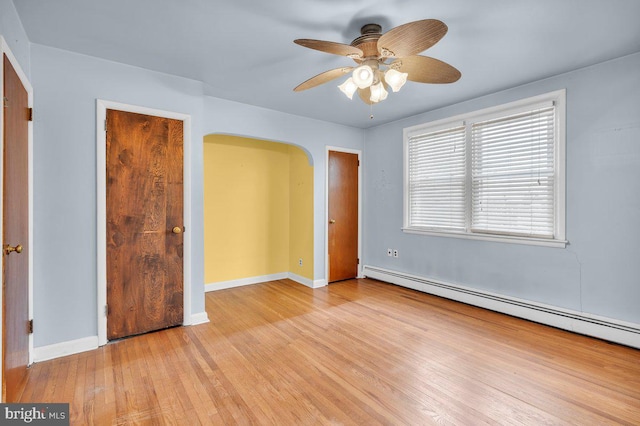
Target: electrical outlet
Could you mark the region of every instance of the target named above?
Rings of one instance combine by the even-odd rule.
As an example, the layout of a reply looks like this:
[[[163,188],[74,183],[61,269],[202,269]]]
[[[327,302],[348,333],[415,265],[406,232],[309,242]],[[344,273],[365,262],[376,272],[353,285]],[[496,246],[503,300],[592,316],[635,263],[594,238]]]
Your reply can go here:
[[[393,250],[393,256],[394,258],[398,258],[399,257],[399,253],[397,249]]]
[[[300,267],[301,266],[303,265],[303,259],[301,258],[299,258],[299,263],[298,261]]]
[[[387,254],[390,258],[392,255],[392,250],[390,247],[387,251]]]

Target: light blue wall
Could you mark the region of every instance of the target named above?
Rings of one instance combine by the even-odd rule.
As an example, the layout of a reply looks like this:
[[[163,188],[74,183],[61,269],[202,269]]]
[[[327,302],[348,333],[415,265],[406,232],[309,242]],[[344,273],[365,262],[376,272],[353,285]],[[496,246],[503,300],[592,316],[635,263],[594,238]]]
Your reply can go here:
[[[0,0],[0,35],[4,38],[12,53],[14,55],[23,71],[29,77],[30,75],[30,44],[24,29],[16,11],[14,4],[11,0]]]
[[[314,168],[314,280],[325,279],[325,230],[326,221],[325,214],[326,146],[335,146],[363,150],[363,130],[301,117],[215,98],[207,97],[205,101],[205,134],[220,133],[251,137],[297,145],[305,149],[311,155]]]
[[[640,324],[640,150],[640,53],[448,107],[368,130],[365,136],[365,193],[364,256],[366,264],[575,310]],[[566,226],[569,243],[566,249],[551,248],[406,234],[401,231],[403,220],[403,128],[557,90],[567,89],[567,205]],[[399,259],[387,257],[386,248],[399,249]]]
[[[97,335],[96,198],[96,98],[188,114],[192,117],[192,175],[194,200],[201,200],[202,182],[201,133],[202,121],[202,86],[197,82],[34,44],[32,48],[32,83],[34,90],[34,304],[34,318],[37,324],[33,342],[36,347]],[[192,313],[204,311],[202,253],[202,211],[198,204],[193,207],[192,280]]]
[[[190,114],[192,118],[192,221],[194,229],[192,244],[192,313],[204,311],[202,239],[202,139],[205,134],[225,133],[295,144],[311,153],[314,164],[315,244],[315,279],[324,279],[325,187],[325,145],[364,149],[364,263],[640,324],[640,261],[640,105],[640,53],[623,58],[364,131],[204,96],[201,83],[38,45],[29,45],[10,0],[0,0],[0,30],[34,86],[35,113],[34,132],[34,261],[34,316],[36,320],[35,347],[43,346],[96,335],[96,155],[95,102],[97,98]],[[402,128],[555,90],[567,88],[567,236],[570,246],[560,249],[402,234]],[[398,248],[400,259],[386,257],[386,248]]]
[[[335,145],[362,149],[363,131],[204,96],[202,85],[198,82],[34,44],[31,49],[32,79],[35,94],[34,157],[34,317],[38,324],[35,334],[35,348],[97,335],[96,229],[96,99],[100,99],[190,114],[192,118],[192,313],[204,312],[203,241],[203,196],[202,141],[205,134],[228,133],[297,144],[312,154],[315,170],[316,242],[315,267],[317,278],[324,278],[324,145]]]

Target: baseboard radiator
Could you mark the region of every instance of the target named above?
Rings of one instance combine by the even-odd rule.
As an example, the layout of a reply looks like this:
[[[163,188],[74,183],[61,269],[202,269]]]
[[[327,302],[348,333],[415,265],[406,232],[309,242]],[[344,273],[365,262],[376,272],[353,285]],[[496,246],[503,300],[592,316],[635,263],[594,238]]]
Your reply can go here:
[[[363,269],[364,276],[386,282],[457,301],[529,320],[547,325],[625,345],[640,349],[640,325],[562,308],[475,289],[467,287],[371,266],[365,265]]]

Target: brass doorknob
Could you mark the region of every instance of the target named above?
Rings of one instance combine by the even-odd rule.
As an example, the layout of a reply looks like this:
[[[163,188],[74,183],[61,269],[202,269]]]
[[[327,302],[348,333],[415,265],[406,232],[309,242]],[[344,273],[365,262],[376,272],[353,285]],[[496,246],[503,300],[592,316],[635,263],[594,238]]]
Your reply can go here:
[[[336,222],[336,220],[335,219],[331,219],[329,222],[332,224]]]
[[[4,249],[4,253],[7,255],[8,255],[13,252],[20,253],[22,253],[23,249],[22,245],[18,244],[17,246],[13,247],[9,245],[6,245]]]
[[[180,234],[182,232],[182,228],[178,226],[174,226],[176,227],[173,227],[172,232],[175,234]]]

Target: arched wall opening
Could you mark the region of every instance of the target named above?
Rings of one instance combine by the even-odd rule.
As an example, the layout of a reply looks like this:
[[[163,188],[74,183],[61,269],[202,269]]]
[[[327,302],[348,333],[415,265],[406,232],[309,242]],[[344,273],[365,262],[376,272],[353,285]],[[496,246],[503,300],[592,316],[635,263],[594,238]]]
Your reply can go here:
[[[287,277],[311,286],[314,278],[314,174],[312,158],[306,150],[295,145],[252,138],[220,134],[212,134],[204,137],[203,151],[204,199],[204,277],[207,291]]]

